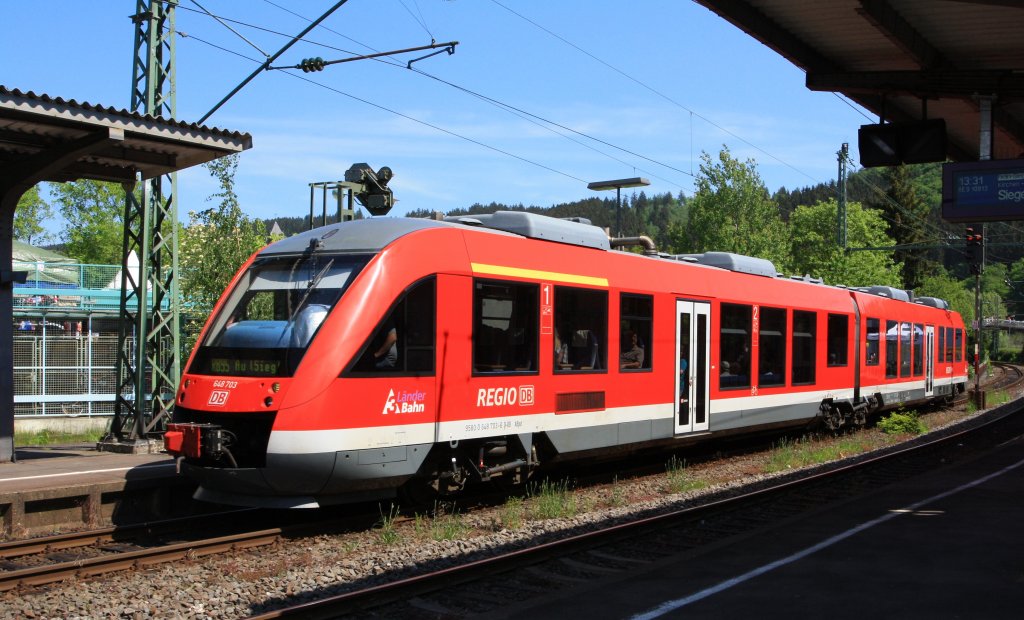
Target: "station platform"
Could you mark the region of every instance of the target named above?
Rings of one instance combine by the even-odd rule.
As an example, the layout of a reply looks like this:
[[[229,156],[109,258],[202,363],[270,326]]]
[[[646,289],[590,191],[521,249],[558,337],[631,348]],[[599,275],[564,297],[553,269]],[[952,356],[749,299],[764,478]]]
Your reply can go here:
[[[16,448],[16,463],[0,463],[0,535],[10,537],[49,533],[63,529],[134,523],[188,513],[195,484],[183,476],[177,476],[174,459],[166,454],[120,454],[98,451],[87,447],[45,448]]]
[[[685,618],[758,618],[763,620],[820,617],[836,619],[891,618],[955,618],[1018,619],[1024,606],[1024,535],[1024,436],[1008,437],[1001,446],[971,461],[951,465],[881,489],[873,493],[802,515],[693,553],[675,557],[635,570],[629,575],[596,580],[584,590],[571,589],[571,597],[547,596],[542,603],[511,607],[494,618],[527,616],[536,620],[572,616],[642,620]]]

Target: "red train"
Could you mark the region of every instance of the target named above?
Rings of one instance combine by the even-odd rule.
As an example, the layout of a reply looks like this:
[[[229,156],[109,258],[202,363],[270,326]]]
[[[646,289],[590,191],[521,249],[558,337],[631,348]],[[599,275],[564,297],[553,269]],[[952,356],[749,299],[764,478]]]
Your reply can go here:
[[[945,302],[886,287],[850,289],[779,275],[769,261],[723,253],[688,256],[644,255],[612,250],[604,231],[588,224],[515,211],[441,221],[381,217],[323,227],[270,245],[253,256],[237,274],[205,326],[183,376],[165,445],[201,485],[196,497],[223,503],[300,508],[388,496],[406,484],[428,484],[441,491],[460,489],[466,482],[499,478],[521,482],[540,463],[657,448],[674,448],[708,438],[824,422],[830,428],[863,424],[872,413],[899,405],[948,398],[964,390],[967,376],[963,321]]]

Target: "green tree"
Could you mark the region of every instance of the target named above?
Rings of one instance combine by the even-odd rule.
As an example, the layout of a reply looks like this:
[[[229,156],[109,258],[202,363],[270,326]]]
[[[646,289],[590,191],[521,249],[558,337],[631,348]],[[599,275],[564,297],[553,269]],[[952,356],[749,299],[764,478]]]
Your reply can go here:
[[[810,206],[799,206],[791,213],[789,223],[794,271],[799,274],[807,274],[824,279],[827,283],[854,286],[886,285],[900,287],[899,266],[894,260],[891,252],[877,251],[846,252],[836,242],[837,203],[835,199]],[[864,209],[858,201],[847,204],[847,233],[849,245],[856,247],[892,246],[893,242],[884,231],[884,222],[878,210]]]
[[[238,164],[238,155],[233,155],[204,164],[208,171],[218,180],[220,191],[208,197],[207,201],[216,201],[216,206],[197,212],[189,212],[189,222],[182,232],[179,256],[181,272],[181,291],[190,313],[196,316],[196,321],[204,320],[238,269],[250,255],[264,245],[266,238],[265,225],[259,220],[251,219],[243,213],[234,189],[234,179]]]
[[[42,223],[52,215],[52,210],[49,204],[41,198],[38,184],[26,192],[19,198],[14,217],[14,238],[29,244],[38,244],[47,240],[48,236]]]
[[[889,235],[900,245],[924,244],[930,238],[925,228],[930,219],[930,207],[919,197],[910,168],[906,164],[889,168],[886,177],[889,188],[884,198],[878,205],[886,215],[886,219],[890,222]],[[926,275],[936,272],[937,265],[928,258],[928,252],[918,248],[904,248],[896,251],[895,259],[903,264],[903,283],[906,289],[917,289]]]
[[[688,221],[685,228],[674,228],[673,243],[677,251],[684,252],[726,251],[763,258],[773,261],[780,272],[790,270],[789,243],[789,232],[757,171],[753,159],[742,163],[732,157],[727,147],[723,147],[716,164],[705,151],[701,156],[702,162],[696,182],[696,192],[688,204]]]
[[[970,325],[974,318],[974,293],[968,289],[965,282],[960,281],[944,272],[925,276],[916,291],[917,296],[935,297],[948,301],[952,309],[961,314],[965,324]]]
[[[123,240],[123,217],[125,206],[125,194],[121,184],[85,180],[73,182],[52,184],[49,191],[66,225],[60,234],[66,254],[84,263],[91,264],[120,264]]]

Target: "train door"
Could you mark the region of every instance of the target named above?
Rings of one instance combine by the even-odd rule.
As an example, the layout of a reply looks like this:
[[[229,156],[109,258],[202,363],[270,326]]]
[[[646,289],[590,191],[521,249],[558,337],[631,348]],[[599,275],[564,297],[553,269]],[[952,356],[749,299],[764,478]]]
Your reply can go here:
[[[934,362],[935,358],[934,337],[934,326],[928,325],[925,328],[925,397],[931,397],[934,393]]]
[[[676,321],[676,372],[675,394],[675,433],[679,434],[709,430],[709,394],[710,303],[677,300]]]

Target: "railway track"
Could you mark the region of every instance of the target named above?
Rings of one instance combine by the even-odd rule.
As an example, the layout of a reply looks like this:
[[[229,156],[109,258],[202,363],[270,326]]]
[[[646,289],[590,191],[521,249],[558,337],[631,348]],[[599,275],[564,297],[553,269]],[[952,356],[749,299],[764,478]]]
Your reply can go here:
[[[1022,406],[1015,404],[986,415],[987,420],[974,427],[930,439],[920,439],[880,455],[861,457],[851,464],[823,468],[815,474],[798,473],[732,496],[724,493],[699,506],[641,518],[521,549],[516,549],[452,566],[424,566],[419,574],[384,584],[376,584],[332,594],[327,587],[320,599],[251,616],[250,620],[366,617],[439,618],[475,617],[489,613],[504,613],[514,606],[571,588],[648,565],[671,556],[691,553],[698,549],[834,503],[851,501],[862,494],[931,471],[939,466],[974,458],[1013,436],[1024,434],[1024,415],[1015,415]],[[1009,373],[1018,384],[1022,375],[1015,369]]]
[[[0,543],[0,592],[23,586],[35,586],[77,577],[84,577],[178,559],[187,556],[194,557],[273,542],[274,529],[224,535],[204,540],[189,540],[188,531],[223,531],[226,519],[252,515],[258,512],[252,509],[240,509],[134,525],[103,528],[79,532],[59,534]]]
[[[815,488],[812,479],[794,481],[739,498],[721,498],[697,509],[654,517],[557,542],[544,543],[530,549],[414,577],[408,580],[339,595],[335,602],[328,596],[323,603],[325,613],[315,609],[279,610],[260,617],[335,617],[339,613],[390,600],[412,600],[411,609],[389,609],[387,615],[434,617],[446,604],[429,601],[429,596],[450,596],[437,594],[437,579],[444,588],[467,579],[479,580],[481,575],[507,573],[519,565],[530,567],[519,590],[524,597],[538,588],[532,581],[571,582],[590,572],[601,574],[648,562],[660,549],[678,553],[683,546],[695,547],[726,537],[762,521],[749,518],[750,509],[742,504],[799,486],[816,489],[798,500],[794,494],[786,502],[757,510],[776,519],[837,496],[829,487],[831,479]],[[252,527],[257,519],[268,518],[262,525],[279,521],[281,516],[255,517],[259,511],[243,510],[202,516],[203,521],[185,519],[0,543],[0,591],[40,585],[189,558],[195,558],[271,544],[285,538],[335,531],[367,529],[377,520],[376,509],[343,520],[335,517],[285,526]],[[236,519],[224,517],[248,512],[251,530],[226,533],[209,538],[191,540],[181,533],[186,530],[211,532],[211,528]],[[673,529],[671,534],[637,557],[635,537],[643,535],[644,527]],[[987,389],[1005,389],[1021,381],[1022,373],[1014,366],[1000,365],[1005,369]],[[861,482],[843,487],[839,497],[884,483],[882,478],[860,475]],[[618,537],[629,538],[629,549],[594,548]],[[493,598],[485,588],[472,588],[476,597]],[[897,475],[896,480],[922,470],[919,465]],[[502,578],[497,590],[510,589],[507,580]],[[717,516],[731,511],[735,516],[729,519]],[[682,525],[669,525],[673,519],[681,520]],[[583,554],[578,558],[566,557],[574,553]],[[947,439],[933,443],[944,446]],[[695,521],[706,525],[691,527]]]
[[[20,587],[30,587],[181,560],[192,559],[273,544],[282,539],[319,533],[366,529],[374,523],[376,513],[368,508],[343,517],[302,512],[277,513],[248,508],[126,526],[118,526],[0,543],[0,593]]]

